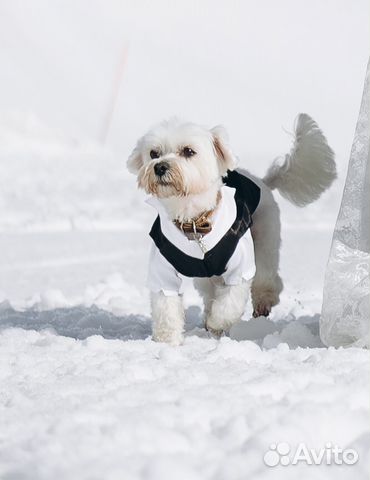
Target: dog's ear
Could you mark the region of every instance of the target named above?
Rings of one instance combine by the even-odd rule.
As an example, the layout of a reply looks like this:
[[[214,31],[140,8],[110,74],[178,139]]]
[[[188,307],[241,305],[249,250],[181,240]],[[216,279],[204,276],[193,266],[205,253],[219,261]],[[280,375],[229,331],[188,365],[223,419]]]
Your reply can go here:
[[[215,151],[219,164],[220,172],[222,176],[226,174],[227,170],[232,170],[236,168],[237,163],[237,159],[233,154],[230,147],[229,142],[228,135],[225,128],[220,125],[218,125],[210,130],[213,138],[213,143]]]
[[[143,164],[143,160],[141,150],[141,146],[140,141],[139,141],[127,160],[127,167],[130,173],[137,174],[142,166]]]

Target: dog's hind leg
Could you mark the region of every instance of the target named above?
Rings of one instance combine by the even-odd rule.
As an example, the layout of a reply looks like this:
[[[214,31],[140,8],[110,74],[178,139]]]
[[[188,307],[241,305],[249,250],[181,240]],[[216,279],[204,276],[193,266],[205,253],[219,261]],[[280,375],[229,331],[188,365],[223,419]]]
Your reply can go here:
[[[253,307],[253,316],[268,316],[273,306],[279,303],[279,295],[283,288],[282,281],[278,273],[279,266],[280,232],[280,215],[279,208],[273,197],[270,189],[261,182],[258,182],[261,188],[261,197],[260,202],[253,216],[253,224],[251,228],[251,232],[254,244],[256,271],[251,288],[251,292]]]

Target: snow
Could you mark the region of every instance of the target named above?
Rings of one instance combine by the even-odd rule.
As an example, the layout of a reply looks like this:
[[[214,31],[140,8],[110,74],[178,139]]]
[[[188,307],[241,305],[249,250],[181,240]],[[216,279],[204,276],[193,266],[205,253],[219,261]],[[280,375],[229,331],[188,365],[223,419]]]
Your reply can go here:
[[[351,445],[364,457],[369,446],[368,421],[368,395],[362,384],[368,376],[368,353],[362,350],[291,349],[284,343],[270,350],[263,350],[252,341],[236,342],[225,337],[219,341],[189,336],[183,347],[175,349],[149,340],[108,340],[96,334],[80,341],[45,331],[27,331],[14,327],[3,331],[1,337],[1,384],[8,386],[2,394],[1,435],[1,478],[44,479],[55,478],[112,479],[151,478],[206,479],[269,478],[273,474],[284,474],[286,478],[296,478],[297,472],[307,478],[312,478],[311,469],[295,468],[271,472],[262,462],[262,456],[272,442],[283,441],[293,444],[298,440],[314,446],[325,444],[329,439],[343,446]],[[344,478],[353,467],[336,467],[332,478]],[[366,478],[366,462],[356,469],[356,478]],[[329,478],[328,470],[314,472],[316,478]]]
[[[51,2],[40,0],[31,3],[6,0],[0,6],[0,51],[3,84],[0,117],[0,474],[1,480],[170,480],[315,479],[366,479],[370,449],[369,412],[369,351],[357,348],[326,348],[318,338],[324,276],[357,115],[367,53],[367,2],[311,2],[305,5],[288,0],[280,2],[236,2],[231,10],[205,1],[194,16],[194,2],[166,2],[127,4],[121,2]],[[282,212],[281,274],[285,284],[282,300],[269,319],[252,319],[249,303],[243,321],[233,327],[228,338],[212,339],[202,326],[200,299],[191,288],[186,292],[186,334],[184,346],[176,348],[152,342],[148,296],[144,287],[150,242],[148,232],[154,215],[136,188],[135,179],[126,172],[125,160],[136,139],[150,123],[176,113],[205,124],[225,123],[242,165],[261,175],[274,157],[289,150],[289,138],[280,127],[291,128],[295,114],[304,109],[319,121],[337,155],[340,179],[317,203],[300,211],[277,196]],[[358,451],[359,461],[354,465],[307,465],[267,467],[262,459],[272,443],[288,442],[292,449],[304,441],[308,448],[322,448],[327,442]],[[126,75],[106,146],[96,142],[120,50],[131,40]],[[180,35],[186,18],[192,18],[192,35]],[[165,12],[166,29],[158,31],[158,12]],[[209,28],[206,36],[202,28],[205,19]],[[257,52],[248,45],[260,45]],[[208,22],[210,10],[214,21]]]
[[[63,176],[52,162],[44,162],[40,142],[31,161],[23,162],[22,177],[30,190],[27,202],[13,206],[10,199],[17,191],[19,178],[2,193],[2,219],[10,211],[13,224],[3,221],[0,242],[2,265],[0,273],[0,350],[1,354],[0,433],[0,479],[47,480],[51,478],[111,480],[158,479],[191,479],[294,478],[299,474],[303,478],[366,478],[370,443],[368,423],[369,353],[365,350],[324,348],[318,335],[324,273],[331,239],[331,224],[311,223],[305,216],[296,224],[288,209],[283,215],[282,275],[286,284],[282,300],[269,319],[252,319],[249,304],[243,322],[234,326],[229,337],[213,340],[203,328],[199,297],[190,289],[186,295],[187,316],[185,345],[178,348],[152,343],[148,297],[144,287],[150,241],[147,233],[152,217],[136,190],[135,181],[123,173],[125,185],[122,202],[112,202],[110,194],[99,206],[88,200],[101,180],[106,183],[103,189],[115,188],[119,162],[112,152],[99,146],[90,147],[112,161],[111,172],[103,174],[99,154],[91,156],[89,179],[65,157],[66,172]],[[293,447],[303,442],[311,448],[324,446],[329,440],[343,448],[355,448],[361,458],[356,465],[267,467],[262,459],[272,442],[287,442]],[[16,148],[12,157],[4,156],[9,173],[18,167],[27,150],[27,145],[21,153]],[[54,202],[53,185],[63,191],[76,191],[76,201],[65,200],[71,211],[64,210],[64,193]],[[38,175],[47,175],[48,190],[39,190]],[[37,202],[48,211],[42,218],[32,202]],[[80,161],[80,150],[74,146],[73,159]],[[81,215],[80,198],[88,207]],[[112,214],[106,225],[105,210]],[[48,152],[57,150],[52,141]],[[71,186],[70,180],[75,177],[80,180]],[[68,141],[60,146],[68,152]]]

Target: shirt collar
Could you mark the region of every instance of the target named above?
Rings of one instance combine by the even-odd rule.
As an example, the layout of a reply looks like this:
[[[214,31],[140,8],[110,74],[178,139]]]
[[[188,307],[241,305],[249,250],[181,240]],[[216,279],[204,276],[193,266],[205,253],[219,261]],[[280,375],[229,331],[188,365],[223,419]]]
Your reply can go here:
[[[222,197],[219,205],[214,215],[212,224],[213,224],[211,232],[204,236],[203,239],[209,251],[218,242],[231,226],[235,220],[236,216],[236,206],[234,197],[235,193],[235,188],[223,186],[221,188]],[[162,203],[155,197],[148,197],[145,202],[152,206],[158,211],[161,221],[161,228],[163,233],[170,241],[184,252],[191,256],[199,258],[205,257],[196,241],[190,240],[174,225]]]

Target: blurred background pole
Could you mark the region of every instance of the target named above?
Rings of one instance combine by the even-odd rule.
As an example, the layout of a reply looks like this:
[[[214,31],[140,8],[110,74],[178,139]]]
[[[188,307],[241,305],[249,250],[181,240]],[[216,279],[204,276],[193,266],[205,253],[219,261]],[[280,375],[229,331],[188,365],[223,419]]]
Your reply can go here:
[[[122,48],[119,60],[114,77],[110,98],[107,107],[106,112],[104,116],[100,134],[99,139],[102,144],[105,144],[108,137],[114,113],[118,100],[127,61],[128,55],[128,44],[124,44],[123,48]]]

